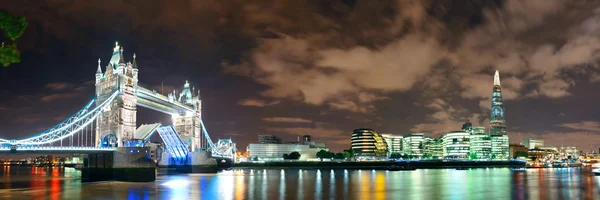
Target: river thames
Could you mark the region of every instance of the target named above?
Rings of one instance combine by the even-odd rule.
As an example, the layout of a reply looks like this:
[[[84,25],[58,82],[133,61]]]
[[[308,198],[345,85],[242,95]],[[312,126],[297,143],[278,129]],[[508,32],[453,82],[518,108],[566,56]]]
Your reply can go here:
[[[1,174],[0,191],[0,199],[215,199],[368,199],[527,199],[600,199],[600,176],[593,176],[588,168],[529,169],[521,171],[515,171],[505,168],[475,169],[467,170],[443,169],[421,169],[414,171],[356,170],[302,170],[296,169],[276,170],[238,169],[211,174],[188,174],[168,175],[159,170],[156,182],[145,183],[107,182],[84,183],[80,182],[81,172],[75,169],[58,167],[50,168],[12,167],[4,166]]]

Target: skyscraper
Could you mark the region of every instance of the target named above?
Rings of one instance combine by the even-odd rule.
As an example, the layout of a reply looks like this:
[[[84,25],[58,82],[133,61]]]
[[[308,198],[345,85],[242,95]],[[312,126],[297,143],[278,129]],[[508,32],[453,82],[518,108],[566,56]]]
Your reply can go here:
[[[490,120],[490,135],[506,135],[506,129],[504,115],[504,110],[502,97],[500,80],[498,71],[496,71],[494,77],[494,83],[492,96],[492,100]]]
[[[494,77],[494,83],[492,97],[491,113],[490,118],[490,132],[491,142],[492,148],[490,157],[493,159],[509,159],[509,139],[506,132],[506,128],[505,123],[503,102],[502,97],[500,80],[498,71],[496,71]]]

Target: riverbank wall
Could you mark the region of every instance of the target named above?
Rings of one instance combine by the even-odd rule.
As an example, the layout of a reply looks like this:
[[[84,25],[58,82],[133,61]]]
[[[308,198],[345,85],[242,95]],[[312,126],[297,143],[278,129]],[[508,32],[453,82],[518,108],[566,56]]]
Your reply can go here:
[[[236,163],[234,168],[245,168],[252,169],[260,168],[279,169],[277,168],[286,169],[383,169],[393,165],[397,166],[412,167],[419,169],[435,169],[458,168],[524,168],[527,162],[514,160],[498,161],[466,161],[444,160],[422,160],[420,161],[377,161],[365,162],[343,161],[337,162],[333,161],[313,162],[286,161],[284,162],[266,162],[262,163],[252,162],[244,162]]]

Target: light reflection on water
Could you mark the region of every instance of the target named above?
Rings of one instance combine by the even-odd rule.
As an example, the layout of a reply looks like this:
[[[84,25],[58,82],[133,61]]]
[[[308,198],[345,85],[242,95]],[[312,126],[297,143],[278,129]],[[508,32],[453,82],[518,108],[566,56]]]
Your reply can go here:
[[[554,169],[530,169],[523,171],[512,171],[508,169],[476,169],[470,170],[436,169],[409,171],[361,170],[301,170],[295,169],[253,170],[249,169],[228,171],[224,171],[217,174],[199,174],[159,175],[156,182],[148,183],[105,182],[87,183],[80,183],[81,172],[71,168],[26,168],[5,166],[0,172],[0,199],[165,199],[344,199],[508,199],[600,199],[600,176],[593,176],[588,168]]]

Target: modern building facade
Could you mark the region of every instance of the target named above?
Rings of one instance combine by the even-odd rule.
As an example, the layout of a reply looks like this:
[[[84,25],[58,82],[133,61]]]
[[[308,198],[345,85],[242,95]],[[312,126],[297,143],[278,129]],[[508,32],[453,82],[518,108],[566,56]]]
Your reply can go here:
[[[317,159],[316,154],[318,152],[321,150],[329,150],[326,148],[313,148],[309,145],[299,144],[275,144],[261,143],[257,144],[256,143],[252,144],[249,144],[247,148],[247,152],[249,152],[249,158],[252,159],[256,158],[259,160],[272,161],[283,160],[283,154],[289,154],[294,151],[299,152],[301,156],[299,160]]]
[[[493,159],[508,159],[510,158],[509,147],[509,139],[507,135],[490,135],[491,139],[491,143],[492,145],[490,158]]]
[[[388,156],[389,156],[394,153],[402,153],[402,146],[403,138],[401,135],[387,134],[381,134],[382,136],[385,140],[387,145],[388,151]]]
[[[388,146],[385,139],[381,135],[375,131],[371,129],[361,128],[363,129],[355,129],[352,134],[351,141],[351,147],[354,153],[355,157],[359,158],[367,158],[365,159],[374,158],[380,158],[387,157],[388,153]]]
[[[273,135],[259,135],[258,138],[259,143],[262,144],[281,144],[282,142],[281,138],[278,137]]]
[[[492,95],[492,100],[490,120],[490,135],[506,135],[506,130],[504,114],[504,109],[501,88],[499,73],[500,72],[496,71],[494,77],[494,83]]]
[[[402,153],[410,155],[420,157],[423,155],[423,146],[424,134],[422,133],[410,133],[412,134],[408,134],[403,137],[402,148]]]
[[[490,157],[491,152],[492,148],[491,139],[490,135],[486,134],[485,133],[485,128],[483,127],[473,127],[473,128],[470,134],[470,158],[475,159],[489,159]]]
[[[522,141],[522,145],[523,145],[529,149],[533,149],[544,146],[544,141],[539,139],[529,138],[524,138]]]
[[[528,153],[529,148],[526,147],[526,146],[519,144],[510,144],[509,147],[509,153],[511,157],[511,158],[515,158],[522,157],[519,154],[519,152],[522,152],[526,154]]]
[[[433,138],[430,140],[425,140],[424,145],[424,149],[423,151],[424,157],[428,158],[432,158],[436,159],[444,157],[443,156],[443,148],[442,139],[440,138]]]
[[[470,151],[470,134],[464,131],[455,131],[445,134],[442,138],[442,143],[443,147],[442,149],[443,153],[443,157],[448,158],[468,158]]]
[[[509,146],[509,139],[506,130],[503,100],[502,97],[500,80],[499,73],[500,72],[496,71],[494,77],[494,83],[492,95],[492,101],[490,119],[490,134],[492,146],[492,151],[490,157],[493,159],[510,159]]]

